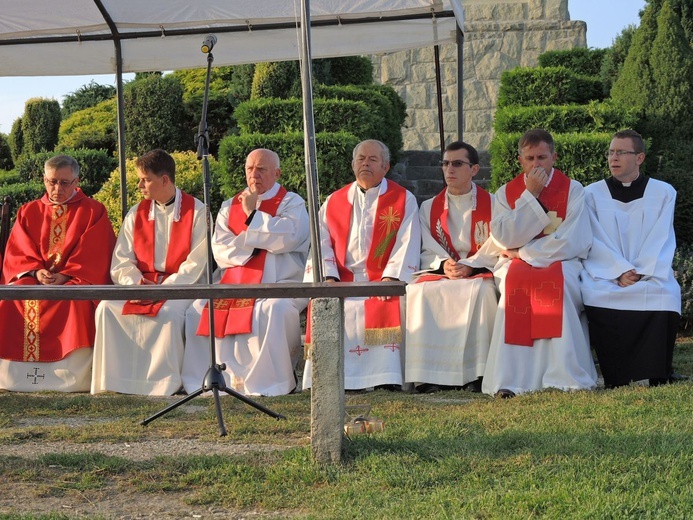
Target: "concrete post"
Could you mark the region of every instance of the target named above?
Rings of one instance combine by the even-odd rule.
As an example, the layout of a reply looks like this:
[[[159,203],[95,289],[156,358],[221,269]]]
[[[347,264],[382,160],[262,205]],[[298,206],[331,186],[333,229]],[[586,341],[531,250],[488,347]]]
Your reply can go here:
[[[344,301],[340,298],[317,298],[312,300],[311,316],[312,338],[312,379],[311,402],[311,445],[313,461],[324,464],[341,462],[344,416]]]

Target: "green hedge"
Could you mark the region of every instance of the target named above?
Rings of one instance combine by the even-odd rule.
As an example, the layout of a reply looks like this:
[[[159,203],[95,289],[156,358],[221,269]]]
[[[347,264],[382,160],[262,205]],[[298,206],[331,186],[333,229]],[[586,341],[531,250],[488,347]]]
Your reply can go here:
[[[25,203],[41,198],[46,191],[42,182],[31,181],[31,182],[16,183],[10,184],[0,185],[0,200],[4,200],[6,196],[12,197],[12,206],[11,221],[14,222],[19,207]]]
[[[170,153],[176,162],[176,186],[204,202],[204,193],[202,169],[202,164],[197,158],[196,152],[187,151]],[[120,169],[115,169],[99,191],[94,195],[94,199],[103,203],[106,207],[115,231],[117,234],[122,224],[120,192]],[[141,194],[137,187],[137,172],[135,164],[136,158],[126,160],[127,200],[127,208],[131,207],[142,200]],[[210,199],[212,215],[216,216],[222,200],[219,190],[220,166],[217,160],[210,156],[209,160],[212,183],[210,191]]]
[[[303,133],[296,132],[284,134],[250,134],[226,137],[220,145],[219,160],[222,166],[221,188],[225,198],[229,198],[246,186],[244,167],[246,158],[249,152],[256,148],[267,148],[276,151],[280,158],[282,174],[279,182],[290,191],[294,191],[306,199],[306,178]],[[318,133],[315,137],[317,153],[317,165],[319,181],[319,192],[321,201],[333,191],[352,181],[354,177],[351,165],[353,148],[361,141],[354,135],[344,132],[336,133]]]
[[[538,61],[540,67],[564,67],[578,74],[588,76],[599,76],[601,71],[604,58],[607,53],[607,49],[589,49],[582,47],[565,50],[558,50],[548,51],[540,55]]]
[[[234,114],[242,134],[260,133],[265,134],[299,132],[303,131],[303,103],[301,99],[295,98],[288,99],[262,98],[248,101],[241,104],[237,107]],[[370,135],[374,132],[373,118],[368,106],[364,102],[330,99],[315,99],[313,104],[314,108],[314,120],[316,133],[328,132],[333,133],[343,130],[362,138]]]
[[[602,133],[582,134],[572,133],[553,135],[557,154],[557,160],[555,166],[572,178],[586,185],[611,175],[603,152],[608,149],[612,137],[612,133]],[[519,174],[521,170],[518,160],[518,143],[522,133],[496,134],[490,145],[492,177],[491,182],[491,190],[495,192],[498,188]]]
[[[682,294],[681,327],[688,330],[693,323],[693,246],[689,244],[678,247],[675,253],[672,265],[674,272],[676,278],[681,287]]]
[[[358,86],[354,85],[334,86],[316,85],[314,91],[315,96],[319,98],[351,100],[352,101],[362,101],[371,108],[369,118],[373,126],[373,133],[364,137],[378,139],[385,143],[390,150],[394,162],[403,145],[402,128],[406,118],[406,105],[393,88],[385,85],[378,85]]]
[[[75,150],[66,149],[59,153],[68,155],[77,160],[80,166],[80,188],[88,195],[92,195],[98,191],[109,176],[111,171],[117,166],[117,159],[110,155],[104,150],[79,149]],[[18,174],[23,181],[35,181],[42,182],[45,161],[54,156],[55,152],[43,152],[21,157],[16,166]]]
[[[548,67],[544,68],[518,68],[503,72],[501,76],[501,85],[497,104],[498,108],[513,105],[527,106],[542,105],[584,104],[592,100],[602,100],[604,96],[602,89],[602,84],[599,78],[579,75],[564,67]]]
[[[109,154],[114,155],[117,149],[117,107],[115,99],[110,99],[97,104],[97,105],[73,112],[61,122],[59,133],[58,144],[55,151],[70,150],[83,148],[108,150]]]
[[[532,128],[542,128],[552,133],[568,133],[615,132],[623,129],[636,127],[640,118],[635,110],[626,111],[608,102],[591,102],[585,105],[533,106],[529,107],[519,106],[511,106],[500,108],[496,111],[494,118],[494,131],[498,133],[509,133],[522,132]]]

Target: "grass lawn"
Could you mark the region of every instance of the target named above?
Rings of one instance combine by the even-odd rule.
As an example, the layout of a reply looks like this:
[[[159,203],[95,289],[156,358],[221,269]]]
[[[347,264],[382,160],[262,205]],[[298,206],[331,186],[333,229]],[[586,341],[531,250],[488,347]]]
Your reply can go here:
[[[372,414],[386,421],[385,431],[346,440],[343,465],[318,467],[310,460],[310,395],[306,393],[258,401],[288,418],[279,422],[230,397],[221,400],[229,436],[219,439],[213,400],[201,397],[142,428],[139,421],[162,408],[169,401],[111,394],[105,396],[0,393],[0,496],[9,483],[26,485],[37,504],[44,497],[84,498],[92,501],[115,495],[183,500],[190,510],[211,511],[216,507],[257,515],[232,518],[411,518],[472,519],[579,518],[602,519],[693,518],[693,381],[652,388],[635,385],[615,390],[567,393],[549,390],[506,400],[460,391],[423,395],[380,391],[347,395],[347,405],[370,404]],[[247,450],[237,454],[166,454],[142,460],[103,454],[87,445],[99,443],[137,443],[167,438],[173,447],[182,440],[219,446],[272,445],[277,449]],[[679,373],[693,374],[693,342],[688,337],[676,348],[675,367]],[[31,514],[0,510],[0,518],[71,519],[68,509]],[[38,442],[56,446],[55,451],[37,456],[7,454],[9,448]],[[59,448],[61,442],[86,446],[81,453],[67,453]]]

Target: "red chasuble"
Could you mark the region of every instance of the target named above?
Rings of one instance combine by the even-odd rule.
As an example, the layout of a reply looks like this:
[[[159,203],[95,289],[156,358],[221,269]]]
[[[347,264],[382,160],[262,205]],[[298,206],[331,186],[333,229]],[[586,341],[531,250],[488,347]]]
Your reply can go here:
[[[165,263],[165,272],[155,271],[154,265],[155,243],[156,235],[155,220],[149,220],[151,205],[156,203],[152,200],[141,201],[136,211],[134,227],[135,231],[133,247],[137,261],[137,267],[146,279],[160,284],[172,274],[176,273],[182,264],[190,254],[194,214],[195,198],[181,191],[181,199],[180,220],[172,224],[171,235],[175,240],[170,237]],[[124,305],[122,311],[123,315],[135,314],[153,317],[157,315],[166,300],[156,300],[139,302],[127,301]]]
[[[505,343],[532,347],[535,339],[560,337],[562,333],[562,323],[564,284],[561,262],[556,262],[545,268],[535,268],[520,259],[513,259],[509,267],[505,285],[505,302],[506,310]],[[555,168],[550,184],[542,190],[538,199],[547,210],[553,222],[534,238],[540,238],[555,231],[566,216],[570,185],[570,178]],[[506,188],[506,197],[511,208],[515,209],[515,203],[525,189],[524,173],[509,182]]]
[[[393,182],[388,182],[386,192],[378,197],[372,241],[366,264],[366,271],[370,281],[379,281],[394,247],[397,234],[405,215],[406,199],[406,189]],[[353,205],[348,199],[350,184],[331,194],[326,210],[326,220],[336,259],[341,282],[353,282],[353,273],[345,267],[347,244],[350,231]],[[365,345],[376,345],[401,342],[401,326],[399,297],[383,301],[371,296],[365,302]],[[311,343],[308,329],[306,343]]]
[[[102,204],[87,197],[78,188],[76,194],[64,204],[53,205],[45,194],[40,200],[29,202],[20,208],[7,244],[1,280],[1,284],[38,285],[37,279],[24,273],[44,269],[69,276],[70,280],[64,286],[67,292],[72,285],[100,285],[111,284],[110,271],[111,256],[115,243],[115,236],[105,208]],[[60,360],[76,349],[93,346],[95,332],[94,315],[96,302],[80,300],[36,300],[16,301],[2,300],[0,304],[0,329],[2,333],[0,344],[0,357],[12,361],[37,362],[52,362]]]
[[[218,339],[228,335],[252,333],[252,321],[255,298],[240,299],[234,298],[214,300],[214,334]],[[256,284],[261,283],[267,254],[267,250],[260,250],[258,254],[252,256],[245,265],[232,267],[226,269],[221,279],[221,284]],[[229,228],[237,237],[248,229],[247,217],[244,211],[238,194],[232,199],[228,222]],[[272,216],[276,216],[277,210],[287,191],[284,187],[280,186],[277,195],[260,203],[259,210]],[[209,336],[209,302],[202,311],[200,322],[196,335]]]

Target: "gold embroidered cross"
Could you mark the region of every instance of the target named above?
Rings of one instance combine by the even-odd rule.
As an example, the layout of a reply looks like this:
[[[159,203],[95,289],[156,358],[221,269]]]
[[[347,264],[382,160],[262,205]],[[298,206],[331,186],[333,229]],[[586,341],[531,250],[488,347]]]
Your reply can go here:
[[[546,236],[556,231],[560,225],[563,221],[563,219],[557,216],[557,211],[550,211],[546,214],[552,221],[544,228],[543,232]]]

